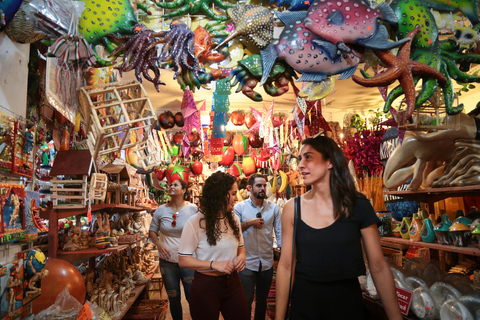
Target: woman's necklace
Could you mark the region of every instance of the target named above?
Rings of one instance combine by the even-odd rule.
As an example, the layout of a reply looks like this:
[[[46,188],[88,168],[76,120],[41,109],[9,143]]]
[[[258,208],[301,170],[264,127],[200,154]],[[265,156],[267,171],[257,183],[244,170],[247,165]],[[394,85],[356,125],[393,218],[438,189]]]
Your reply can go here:
[[[168,205],[174,213],[178,215],[179,211],[185,206],[184,203],[181,203],[181,205],[177,207],[176,206],[174,207],[172,203],[169,203]]]

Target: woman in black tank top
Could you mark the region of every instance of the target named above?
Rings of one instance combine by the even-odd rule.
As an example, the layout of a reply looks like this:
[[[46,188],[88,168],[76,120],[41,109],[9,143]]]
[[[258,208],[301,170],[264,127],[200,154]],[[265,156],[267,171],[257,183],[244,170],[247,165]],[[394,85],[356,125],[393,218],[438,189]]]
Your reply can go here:
[[[362,251],[362,239],[373,279],[389,319],[402,319],[398,305],[393,277],[382,253],[377,226],[378,219],[373,208],[367,199],[356,191],[353,179],[348,170],[347,163],[342,151],[332,139],[322,136],[303,140],[299,166],[305,185],[311,186],[311,190],[301,197],[297,219],[294,260],[292,259],[294,222],[294,199],[287,202],[282,213],[282,253],[277,270],[276,295],[276,320],[284,320],[288,303],[290,279],[293,266],[290,319],[296,320],[303,319],[347,320],[364,319],[362,295],[358,281],[358,276],[366,274]]]

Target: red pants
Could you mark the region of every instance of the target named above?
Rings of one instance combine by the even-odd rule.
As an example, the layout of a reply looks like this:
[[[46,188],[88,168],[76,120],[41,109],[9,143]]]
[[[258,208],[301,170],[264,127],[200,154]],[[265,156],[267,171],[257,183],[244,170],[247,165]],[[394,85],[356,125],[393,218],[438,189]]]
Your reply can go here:
[[[189,303],[190,307],[190,312],[193,320],[218,320],[220,311],[225,320],[248,320],[251,318],[249,314],[245,295],[242,284],[237,272],[235,270],[231,275],[219,276],[213,276],[205,275],[199,272],[195,272],[193,281],[191,287]]]

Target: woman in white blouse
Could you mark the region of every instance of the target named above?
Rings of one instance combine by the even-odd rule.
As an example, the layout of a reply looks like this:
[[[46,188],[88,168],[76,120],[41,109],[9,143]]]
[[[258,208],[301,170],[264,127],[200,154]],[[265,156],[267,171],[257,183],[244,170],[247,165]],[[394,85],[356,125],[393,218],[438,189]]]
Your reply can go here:
[[[238,273],[245,268],[246,262],[244,245],[239,218],[232,212],[237,199],[237,186],[235,177],[226,173],[214,172],[205,182],[200,202],[199,213],[188,220],[182,233],[179,250],[179,265],[185,268],[194,269],[195,273],[190,294],[190,312],[193,320],[204,320],[218,319],[220,311],[225,320],[245,320],[250,319],[245,294]]]
[[[193,271],[185,268],[181,268],[178,263],[178,249],[183,228],[190,217],[196,214],[198,210],[196,206],[186,201],[187,185],[183,180],[177,179],[170,184],[169,189],[169,194],[171,201],[167,204],[159,206],[154,213],[149,232],[149,236],[152,241],[157,247],[160,260],[160,268],[163,280],[170,304],[170,310],[173,320],[181,320],[183,316],[183,312],[181,302],[181,296],[180,281],[182,282],[186,299],[189,300],[189,295],[191,283],[193,279]]]

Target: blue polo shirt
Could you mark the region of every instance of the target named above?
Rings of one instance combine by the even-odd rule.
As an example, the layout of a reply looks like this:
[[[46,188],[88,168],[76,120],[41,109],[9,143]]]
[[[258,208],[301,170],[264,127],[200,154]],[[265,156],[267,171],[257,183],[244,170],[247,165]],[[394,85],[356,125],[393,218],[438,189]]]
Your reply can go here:
[[[260,211],[257,208],[250,198],[236,204],[233,211],[240,219],[241,223],[251,219],[256,218],[258,211],[264,220],[264,225],[262,229],[251,226],[243,232],[246,255],[246,268],[253,271],[259,271],[261,262],[262,271],[270,269],[273,265],[273,247],[274,241],[273,234],[274,232],[277,243],[277,247],[281,247],[281,216],[280,207],[276,204],[264,199],[262,207]]]

